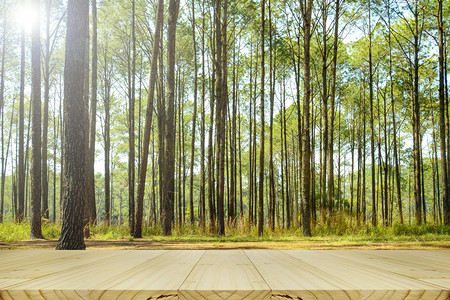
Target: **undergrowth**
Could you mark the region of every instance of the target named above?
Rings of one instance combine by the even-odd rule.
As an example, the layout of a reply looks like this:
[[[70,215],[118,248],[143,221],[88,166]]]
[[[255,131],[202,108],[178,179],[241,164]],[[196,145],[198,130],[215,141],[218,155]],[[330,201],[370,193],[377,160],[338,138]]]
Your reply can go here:
[[[354,224],[350,224],[343,218],[336,218],[332,224],[318,224],[313,226],[312,237],[305,237],[299,227],[288,229],[276,228],[273,232],[266,227],[263,236],[258,236],[257,227],[244,221],[238,221],[232,226],[227,224],[226,231],[226,236],[218,237],[215,233],[215,229],[207,227],[201,228],[197,226],[187,225],[174,227],[171,236],[163,236],[161,228],[158,224],[152,227],[144,226],[143,231],[143,238],[156,241],[174,241],[190,243],[201,242],[263,242],[316,241],[320,242],[335,241],[349,241],[374,242],[379,241],[383,242],[396,241],[450,241],[450,226],[430,224],[422,225],[412,225],[395,223],[391,226],[380,226],[375,227],[365,224],[358,226]],[[103,240],[133,240],[127,224],[120,226],[105,226],[100,224],[90,227],[90,239]],[[8,222],[0,224],[0,242],[7,243],[30,239],[30,223],[14,223]],[[42,222],[42,233],[46,239],[58,239],[60,235],[60,224]]]

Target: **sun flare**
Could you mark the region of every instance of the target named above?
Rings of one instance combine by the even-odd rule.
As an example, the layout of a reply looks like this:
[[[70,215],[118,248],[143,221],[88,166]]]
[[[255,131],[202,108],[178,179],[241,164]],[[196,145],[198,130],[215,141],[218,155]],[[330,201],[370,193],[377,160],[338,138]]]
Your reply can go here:
[[[32,4],[28,1],[24,1],[24,3],[20,4],[17,5],[16,12],[14,15],[14,20],[17,25],[21,28],[22,28],[28,33],[30,33],[33,27],[36,23],[38,19],[38,8],[37,8]]]

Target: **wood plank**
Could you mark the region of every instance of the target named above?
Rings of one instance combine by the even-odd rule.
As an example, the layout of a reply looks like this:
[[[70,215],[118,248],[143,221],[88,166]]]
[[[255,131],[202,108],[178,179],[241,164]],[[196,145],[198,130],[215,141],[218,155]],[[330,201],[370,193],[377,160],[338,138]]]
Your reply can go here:
[[[242,250],[211,250],[205,252],[195,267],[183,283],[179,289],[179,295],[180,299],[209,299],[213,300],[218,299],[270,299],[271,294],[270,289],[253,264]]]
[[[25,259],[31,256],[35,257],[39,257],[45,259],[49,261],[61,259],[59,258],[63,257],[67,257],[67,253],[60,253],[64,251],[58,251],[38,250],[23,250],[23,251],[8,250],[3,254],[4,251],[0,251],[0,272],[13,268],[20,266],[24,266],[26,265],[30,266],[37,263],[33,260]],[[70,255],[77,255],[78,253],[82,253],[82,251],[75,251]],[[16,254],[13,253],[16,252]]]
[[[16,285],[24,283],[28,283],[41,278],[52,275],[58,277],[61,272],[68,272],[74,268],[82,268],[87,265],[94,265],[98,261],[123,254],[123,251],[109,251],[105,253],[94,251],[67,251],[45,250],[47,251],[30,251],[27,256],[21,256],[19,261],[15,260],[13,264],[2,265],[0,268],[0,290]]]
[[[117,250],[59,251],[48,250],[42,251],[0,251],[0,299],[200,299],[321,299],[450,299],[450,266],[446,256],[448,252],[439,251],[434,257],[433,252],[407,251],[349,251],[339,250],[325,251],[229,250],[151,250],[129,251]]]
[[[145,262],[166,252],[166,250],[144,251],[119,251],[112,251],[110,255],[108,251],[91,251],[84,251],[86,256],[82,256],[77,260],[70,260],[70,264],[66,264],[64,269],[30,280],[8,287],[9,290],[57,290],[78,290],[82,291],[89,290],[95,290],[96,285],[109,279],[136,268]],[[90,260],[90,254],[101,258],[94,261]],[[34,270],[30,270],[31,277],[34,275]],[[42,267],[45,268],[45,263]]]
[[[407,296],[422,299],[427,299],[431,297],[434,299],[446,299],[447,295],[447,291],[444,287],[422,281],[385,270],[343,259],[332,255],[333,251],[313,251],[291,250],[282,251],[292,256],[325,272],[331,276],[349,282],[353,287],[353,289],[359,291],[361,298],[372,297],[378,298],[381,297],[388,297],[391,299],[403,299]],[[349,255],[357,253],[359,251],[352,251]]]
[[[170,250],[155,258],[139,265],[125,272],[119,274],[93,286],[94,290],[89,293],[91,299],[115,299],[118,292],[131,290],[140,292],[138,299],[144,296],[148,299],[176,299],[178,294],[178,289],[186,278],[205,251],[203,250]],[[134,251],[129,255],[136,255],[133,253],[144,251]],[[156,250],[146,250],[152,252]]]
[[[336,299],[346,299],[359,298],[360,294],[353,286],[339,278],[335,278],[327,273],[291,256],[278,250],[244,250],[272,291],[274,299],[296,299],[300,296],[300,299]]]
[[[416,254],[422,257],[424,256],[429,257],[437,258],[441,259],[450,260],[450,250],[446,250],[440,249],[442,250],[414,250],[414,254]]]
[[[347,261],[363,267],[370,267],[377,270],[387,271],[393,274],[397,274],[445,289],[450,289],[450,261],[445,259],[433,258],[426,257],[422,258],[417,252],[409,250],[379,250],[375,251],[365,250],[358,251],[348,250],[339,250],[335,251],[322,251],[322,253],[327,253],[336,257],[339,257],[341,261]],[[450,256],[450,251],[447,252]]]
[[[51,300],[66,299],[81,300],[88,299],[88,292],[86,291],[64,290],[63,291],[47,290],[42,291],[40,290],[13,290],[1,291],[0,289],[0,299],[8,300],[17,299],[42,299]]]
[[[329,274],[334,277],[339,278],[347,282],[351,282],[354,287],[360,289],[365,289],[369,288],[376,289],[435,289],[437,288],[442,289],[442,287],[427,284],[422,282],[388,270],[387,268],[383,268],[374,267],[366,263],[361,264],[347,259],[339,258],[333,255],[333,251],[313,251],[291,250],[283,250],[283,252],[288,254],[313,266]],[[411,263],[407,268],[398,268],[395,270],[405,273],[409,272],[412,267]],[[358,251],[350,253],[352,258],[358,255]]]

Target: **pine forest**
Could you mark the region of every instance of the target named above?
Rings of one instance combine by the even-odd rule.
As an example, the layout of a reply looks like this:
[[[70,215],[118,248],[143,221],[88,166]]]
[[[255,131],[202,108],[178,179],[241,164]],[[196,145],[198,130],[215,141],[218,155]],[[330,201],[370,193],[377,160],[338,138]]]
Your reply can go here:
[[[0,4],[0,40],[1,176],[0,223],[30,223],[31,238],[43,238],[42,225],[54,223],[62,228],[57,249],[84,249],[83,236],[89,235],[89,225],[127,227],[132,238],[139,238],[151,231],[167,236],[182,228],[217,236],[233,235],[238,228],[262,235],[272,232],[295,232],[306,237],[320,233],[320,228],[367,228],[432,224],[444,227],[450,223],[450,139],[449,84],[450,0],[206,0],[3,0]]]

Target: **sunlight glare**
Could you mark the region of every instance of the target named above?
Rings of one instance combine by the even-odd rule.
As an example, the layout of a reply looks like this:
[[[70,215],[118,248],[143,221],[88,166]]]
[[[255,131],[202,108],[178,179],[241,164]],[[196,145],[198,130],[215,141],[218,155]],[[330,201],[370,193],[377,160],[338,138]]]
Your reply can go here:
[[[38,18],[38,9],[40,8],[36,8],[30,1],[23,1],[22,3],[17,5],[16,12],[14,17],[15,23],[20,27],[18,28],[22,28],[26,31],[24,32],[30,33]]]

